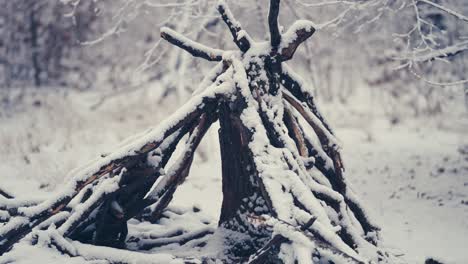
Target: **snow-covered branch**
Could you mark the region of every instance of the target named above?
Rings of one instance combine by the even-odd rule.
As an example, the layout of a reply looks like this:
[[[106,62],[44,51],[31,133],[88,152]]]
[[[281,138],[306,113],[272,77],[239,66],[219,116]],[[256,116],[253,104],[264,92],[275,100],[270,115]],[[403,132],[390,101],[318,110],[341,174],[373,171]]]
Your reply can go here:
[[[468,41],[463,41],[441,49],[437,49],[426,51],[422,51],[413,53],[409,58],[411,61],[416,62],[424,62],[433,60],[439,58],[445,58],[449,57],[454,56],[460,53],[468,50]]]
[[[223,0],[219,0],[217,9],[232,35],[233,36],[233,40],[238,47],[241,51],[246,52],[250,47],[252,42],[249,36],[246,31],[242,29],[241,24],[234,17],[232,13],[227,5]]]
[[[457,18],[466,22],[468,22],[468,17],[453,10],[448,8],[441,5],[428,0],[419,0],[417,1],[422,2],[437,8]]]
[[[282,37],[281,40],[280,53],[283,61],[290,60],[293,56],[296,50],[301,43],[305,41],[314,34],[315,30],[315,25],[313,22],[305,20],[299,20],[294,23]]]
[[[151,218],[158,219],[160,215],[172,199],[174,193],[178,185],[182,183],[188,175],[193,159],[196,148],[211,125],[216,119],[215,115],[202,114],[197,125],[192,132],[185,146],[184,151],[181,156],[169,170],[167,174],[163,178],[145,197],[144,203],[149,204],[157,203],[154,208],[151,209]]]
[[[166,27],[161,29],[161,37],[166,40],[170,43],[178,47],[179,47],[188,52],[195,57],[199,57],[205,59],[209,61],[222,61],[222,55],[223,51],[222,50],[210,48],[204,45],[191,40],[176,32]]]

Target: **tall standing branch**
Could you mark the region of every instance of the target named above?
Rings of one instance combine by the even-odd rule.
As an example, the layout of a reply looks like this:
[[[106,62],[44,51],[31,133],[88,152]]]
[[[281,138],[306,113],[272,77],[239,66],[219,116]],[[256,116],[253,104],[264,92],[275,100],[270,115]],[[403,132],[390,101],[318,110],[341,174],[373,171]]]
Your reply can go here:
[[[281,41],[281,35],[279,29],[278,20],[279,10],[280,0],[270,0],[270,5],[268,17],[268,21],[270,33],[270,42],[273,49],[273,50],[277,50],[278,47]]]

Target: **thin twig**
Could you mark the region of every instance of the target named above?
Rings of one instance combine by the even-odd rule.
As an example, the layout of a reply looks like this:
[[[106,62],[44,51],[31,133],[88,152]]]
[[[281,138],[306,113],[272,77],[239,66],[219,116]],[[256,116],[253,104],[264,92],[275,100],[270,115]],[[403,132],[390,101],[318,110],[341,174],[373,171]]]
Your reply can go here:
[[[204,45],[197,42],[191,40],[166,27],[161,29],[161,37],[169,42],[174,45],[186,51],[195,57],[199,57],[205,59],[209,61],[222,61],[222,55],[223,51],[222,50],[210,48]]]

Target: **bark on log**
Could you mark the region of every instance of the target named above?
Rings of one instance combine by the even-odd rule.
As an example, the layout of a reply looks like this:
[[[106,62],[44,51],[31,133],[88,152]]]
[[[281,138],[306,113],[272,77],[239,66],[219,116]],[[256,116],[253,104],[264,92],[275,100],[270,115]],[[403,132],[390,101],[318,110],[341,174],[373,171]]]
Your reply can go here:
[[[223,199],[219,221],[219,225],[232,230],[248,234],[250,241],[232,241],[231,256],[242,259],[247,257],[260,247],[269,236],[269,231],[263,228],[255,228],[249,220],[251,216],[266,214],[274,215],[275,214],[271,209],[271,203],[266,195],[264,188],[258,177],[256,167],[250,150],[248,145],[250,141],[251,133],[243,125],[240,119],[240,115],[244,106],[240,100],[235,103],[229,103],[225,102],[220,104],[219,117],[220,125],[219,136],[221,152],[222,174],[222,183]],[[263,205],[258,205],[258,203],[266,203],[268,209],[261,211],[252,209],[256,208],[264,208]]]

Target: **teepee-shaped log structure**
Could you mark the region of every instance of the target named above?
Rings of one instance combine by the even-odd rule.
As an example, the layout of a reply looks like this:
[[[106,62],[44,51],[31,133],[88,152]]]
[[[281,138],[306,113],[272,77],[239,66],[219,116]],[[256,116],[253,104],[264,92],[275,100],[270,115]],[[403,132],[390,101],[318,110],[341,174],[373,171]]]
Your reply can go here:
[[[217,9],[232,35],[239,51],[224,51],[210,48],[190,40],[167,28],[161,30],[161,37],[194,56],[219,63],[202,82],[201,87],[185,105],[155,128],[125,142],[117,152],[101,157],[88,166],[72,172],[68,185],[51,198],[39,203],[0,197],[0,205],[4,223],[0,228],[0,254],[9,251],[13,245],[34,230],[53,228],[56,236],[63,238],[117,248],[124,248],[127,235],[127,221],[132,218],[157,221],[171,200],[176,189],[189,174],[195,150],[208,129],[216,120],[220,123],[219,135],[222,165],[222,184],[223,200],[218,226],[227,233],[243,235],[225,235],[225,262],[272,263],[388,263],[390,257],[379,245],[378,229],[365,212],[346,182],[338,144],[333,132],[316,107],[313,95],[303,82],[286,64],[293,56],[299,45],[313,35],[315,28],[311,21],[297,21],[282,35],[278,25],[279,0],[271,0],[268,18],[270,42],[254,42],[235,19],[225,3],[219,2]],[[178,144],[188,134],[181,156],[167,169],[168,161]],[[60,243],[63,239],[51,239],[59,250],[68,251]]]

